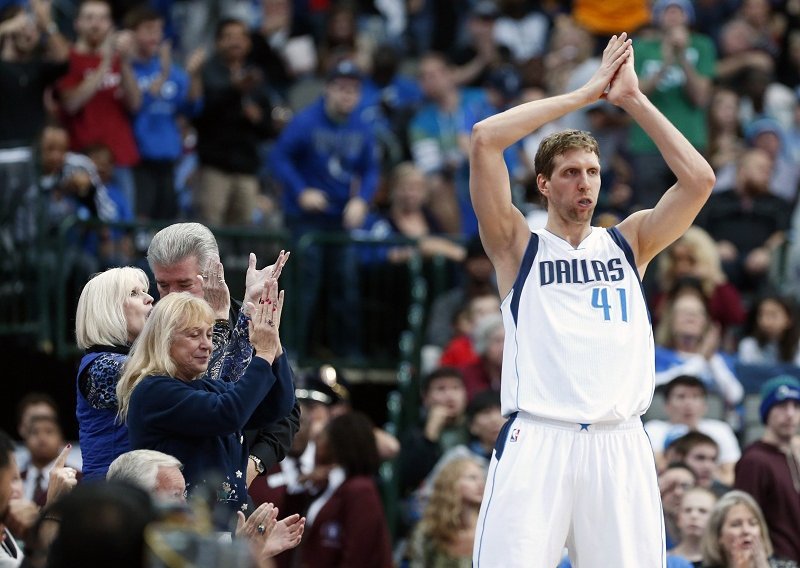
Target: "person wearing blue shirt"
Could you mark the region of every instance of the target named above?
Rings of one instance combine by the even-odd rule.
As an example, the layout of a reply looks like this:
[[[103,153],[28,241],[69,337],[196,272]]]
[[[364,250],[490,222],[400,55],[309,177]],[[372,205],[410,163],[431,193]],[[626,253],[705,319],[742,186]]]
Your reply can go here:
[[[135,8],[126,15],[125,24],[133,32],[135,41],[135,56],[132,66],[142,97],[141,104],[133,119],[133,129],[141,160],[134,170],[137,195],[136,204],[136,216],[141,219],[174,219],[178,212],[177,197],[175,189],[175,165],[183,151],[182,134],[177,120],[180,115],[192,117],[200,111],[202,90],[200,72],[205,55],[200,51],[194,53],[188,58],[186,70],[173,63],[169,44],[163,41],[164,22],[160,14],[147,6],[143,5]]]
[[[480,89],[458,87],[452,66],[445,56],[437,53],[429,53],[421,58],[419,66],[419,80],[427,101],[413,117],[409,126],[409,138],[413,160],[428,178],[431,191],[433,209],[447,233],[459,233],[469,238],[478,234],[478,223],[469,198],[469,181],[468,150],[471,131],[475,124],[492,113],[484,91]]]
[[[296,238],[313,231],[342,232],[362,227],[379,180],[379,165],[375,150],[374,128],[356,111],[360,96],[361,72],[354,63],[344,60],[335,65],[328,75],[323,96],[296,115],[290,124],[285,127],[270,154],[271,168],[284,190],[284,205],[287,225]],[[301,327],[308,333],[316,299],[321,288],[324,263],[331,263],[325,271],[330,277],[325,287],[329,308],[330,320],[337,328],[331,331],[331,347],[339,355],[359,355],[358,301],[357,260],[352,247],[326,247],[312,246],[302,252],[301,275],[304,288],[301,292],[300,305]]]

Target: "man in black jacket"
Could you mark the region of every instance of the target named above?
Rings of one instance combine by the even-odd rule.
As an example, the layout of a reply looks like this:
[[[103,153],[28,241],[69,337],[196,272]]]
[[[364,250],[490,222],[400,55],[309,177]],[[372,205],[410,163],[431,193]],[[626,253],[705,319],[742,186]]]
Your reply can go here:
[[[224,380],[237,380],[253,356],[247,333],[247,321],[243,314],[242,304],[230,298],[221,267],[216,239],[208,228],[198,223],[177,223],[163,229],[154,235],[147,252],[148,262],[155,276],[160,298],[172,292],[188,292],[196,296],[206,298],[215,310],[227,312],[227,319],[218,315],[214,327],[214,352],[208,369],[212,377]],[[263,429],[243,432],[248,445],[250,458],[248,463],[247,480],[249,486],[253,479],[284,459],[299,426],[300,410],[297,402],[289,416]],[[257,270],[255,255],[251,253],[246,277],[245,306],[257,303],[267,277],[275,273],[279,274],[288,255],[282,253],[275,264]],[[223,302],[213,302],[209,295],[220,296],[220,292],[224,292]],[[228,305],[221,308],[218,303]]]
[[[216,37],[216,50],[202,70],[203,96],[203,110],[195,121],[198,137],[197,150],[201,167],[201,175],[195,205],[197,213],[203,221],[211,225],[250,225],[258,191],[259,143],[273,134],[270,96],[261,71],[246,61],[252,47],[246,23],[232,19],[225,19],[218,25]]]

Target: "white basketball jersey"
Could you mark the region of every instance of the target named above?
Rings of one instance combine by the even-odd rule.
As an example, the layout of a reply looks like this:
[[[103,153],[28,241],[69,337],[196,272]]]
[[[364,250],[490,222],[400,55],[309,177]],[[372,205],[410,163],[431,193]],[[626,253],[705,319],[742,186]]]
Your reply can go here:
[[[506,331],[503,358],[501,395],[503,415],[521,411],[535,416],[578,423],[589,423],[626,420],[644,413],[652,400],[655,382],[653,333],[648,310],[630,246],[618,230],[593,227],[591,232],[576,249],[566,241],[543,229],[533,232],[516,280],[501,306]]]

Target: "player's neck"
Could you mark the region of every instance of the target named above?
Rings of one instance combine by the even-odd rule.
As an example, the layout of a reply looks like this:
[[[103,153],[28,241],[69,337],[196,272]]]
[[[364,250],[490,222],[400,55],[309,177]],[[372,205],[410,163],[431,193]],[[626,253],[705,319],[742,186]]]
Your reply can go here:
[[[583,223],[571,223],[565,222],[553,216],[549,216],[545,228],[549,232],[558,237],[564,240],[574,248],[576,248],[588,237],[592,230],[592,228],[589,222]]]

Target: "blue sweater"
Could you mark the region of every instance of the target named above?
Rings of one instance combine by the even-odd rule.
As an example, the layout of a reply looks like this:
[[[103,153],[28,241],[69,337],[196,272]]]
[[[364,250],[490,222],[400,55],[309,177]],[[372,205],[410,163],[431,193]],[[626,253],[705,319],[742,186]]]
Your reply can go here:
[[[130,449],[127,428],[117,420],[117,402],[115,389],[121,367],[127,358],[127,354],[116,352],[93,352],[85,355],[80,362],[76,384],[77,397],[76,416],[79,426],[79,439],[81,446],[83,461],[82,472],[84,480],[104,479],[110,464],[115,458]],[[80,378],[84,372],[89,372],[87,389],[90,393],[88,400],[81,391]]]
[[[161,75],[161,65],[158,55],[147,61],[135,60],[132,66],[139,87],[142,93],[142,105],[133,120],[134,133],[140,155],[144,160],[167,161],[176,161],[182,154],[182,138],[176,119],[180,113],[191,118],[198,113],[201,107],[201,101],[190,101],[188,97],[190,80],[186,72],[178,66],[173,65],[157,96],[150,93],[150,85]]]
[[[336,123],[327,116],[324,106],[324,97],[296,115],[292,122],[284,128],[270,155],[270,165],[284,188],[286,214],[291,217],[302,216],[312,223],[317,216],[322,224],[333,218],[341,218],[345,206],[351,195],[351,188],[357,183],[358,194],[369,203],[376,191],[379,173],[373,126],[365,121],[358,112],[353,112],[343,123]],[[321,215],[312,215],[302,211],[297,202],[298,195],[307,187],[313,187],[326,192],[330,207]]]
[[[271,365],[259,357],[254,357],[241,379],[233,383],[202,378],[187,382],[172,377],[162,376],[145,377],[135,388],[130,399],[127,422],[132,449],[153,449],[172,455],[184,464],[183,472],[189,493],[206,482],[210,475],[220,476],[221,481],[215,488],[218,501],[227,504],[233,509],[246,511],[248,507],[246,480],[248,453],[242,432],[246,428],[260,428],[286,417],[294,406],[294,391],[292,371],[284,353]]]

